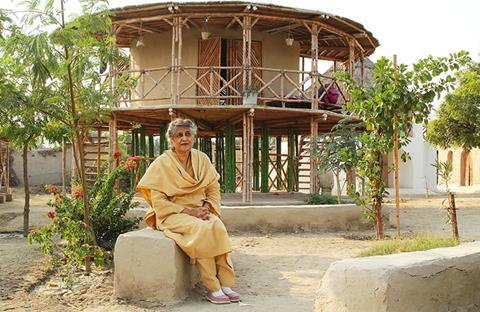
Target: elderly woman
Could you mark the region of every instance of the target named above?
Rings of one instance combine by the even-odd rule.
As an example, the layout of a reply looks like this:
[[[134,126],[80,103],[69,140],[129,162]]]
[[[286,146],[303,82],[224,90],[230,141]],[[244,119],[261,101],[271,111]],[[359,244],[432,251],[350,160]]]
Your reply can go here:
[[[137,189],[144,197],[150,206],[145,218],[147,224],[152,228],[162,230],[166,237],[173,239],[190,258],[192,263],[196,263],[203,284],[209,291],[206,298],[213,303],[220,304],[240,301],[240,295],[231,289],[235,282],[235,276],[229,256],[231,249],[229,238],[225,227],[220,218],[220,195],[218,179],[218,175],[208,156],[200,151],[191,148],[197,133],[197,128],[194,122],[188,119],[177,119],[170,123],[167,134],[173,148],[165,152],[152,163],[139,183]]]

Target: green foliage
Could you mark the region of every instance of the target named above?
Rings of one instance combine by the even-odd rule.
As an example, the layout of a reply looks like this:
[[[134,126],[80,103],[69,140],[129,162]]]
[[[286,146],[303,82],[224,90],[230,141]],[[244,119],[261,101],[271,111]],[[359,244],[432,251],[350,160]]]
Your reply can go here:
[[[452,162],[447,160],[446,162],[442,162],[438,160],[436,160],[436,162],[431,165],[437,169],[437,173],[440,178],[440,185],[444,183],[448,193],[449,189],[449,182],[451,181],[453,169]]]
[[[324,195],[316,193],[312,193],[314,194],[309,194],[305,200],[306,204],[311,205],[321,205],[336,204],[340,203],[336,200],[338,199],[330,195]]]
[[[441,95],[443,91],[452,89],[456,79],[451,73],[470,61],[468,53],[460,52],[447,57],[435,58],[431,57],[421,60],[410,69],[405,65],[399,65],[396,71],[392,63],[387,59],[383,57],[377,61],[374,71],[371,88],[356,85],[352,78],[344,73],[344,77],[352,100],[346,104],[346,111],[361,119],[364,123],[366,130],[357,137],[361,148],[356,155],[351,155],[352,161],[355,156],[358,174],[366,178],[366,197],[362,199],[358,192],[350,194],[355,198],[357,203],[362,205],[369,210],[365,214],[376,217],[380,212],[382,201],[387,192],[382,177],[382,171],[381,158],[393,150],[394,140],[395,119],[398,119],[398,129],[399,149],[409,143],[408,131],[416,123],[425,122],[430,112],[433,100]],[[381,233],[381,225],[377,223],[377,235]]]
[[[384,255],[406,252],[423,251],[432,249],[437,248],[448,247],[452,247],[458,245],[458,241],[450,238],[443,238],[432,235],[422,234],[410,239],[399,239],[384,241],[377,243],[377,245],[362,252],[357,256],[364,257]]]
[[[128,193],[116,192],[116,184],[122,175],[127,174],[126,166],[120,166],[110,172],[106,170],[108,163],[106,162],[93,186],[88,193],[88,198],[91,209],[91,220],[95,237],[92,237],[91,232],[87,229],[83,220],[83,199],[82,192],[78,185],[74,185],[72,195],[59,194],[54,186],[50,186],[49,190],[55,198],[47,204],[54,209],[47,214],[51,219],[51,223],[30,233],[29,238],[30,243],[34,242],[41,245],[45,254],[52,256],[54,263],[74,264],[79,267],[86,256],[92,257],[96,266],[101,266],[111,258],[111,252],[119,234],[134,230],[141,218],[125,217],[128,210],[136,207],[138,203],[132,201],[135,192]],[[90,242],[96,239],[96,244]]]
[[[355,167],[358,160],[359,147],[357,138],[361,125],[353,120],[349,117],[347,117],[334,126],[331,132],[319,136],[312,139],[310,154],[315,160],[318,167],[318,171],[323,174],[330,171],[334,173],[337,183],[337,197],[339,203],[343,188],[339,184],[340,179],[339,176],[341,170],[346,171]]]
[[[427,141],[439,147],[446,149],[452,147],[458,147],[467,150],[480,147],[480,62],[472,65],[467,69],[458,74],[459,85],[455,92],[448,94],[437,111],[436,118],[429,123],[427,129]]]

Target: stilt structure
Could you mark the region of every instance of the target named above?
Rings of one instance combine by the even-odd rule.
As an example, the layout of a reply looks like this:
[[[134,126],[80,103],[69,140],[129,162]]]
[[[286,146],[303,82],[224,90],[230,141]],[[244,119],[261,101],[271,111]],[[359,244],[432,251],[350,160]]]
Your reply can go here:
[[[310,192],[316,192],[316,166],[303,145],[311,143],[310,138],[329,131],[344,116],[337,112],[347,96],[342,95],[338,103],[328,106],[319,92],[337,84],[337,79],[320,75],[317,64],[319,60],[339,62],[351,69],[357,59],[372,55],[379,43],[362,25],[349,19],[316,11],[300,10],[272,5],[238,2],[173,3],[169,2],[127,7],[113,10],[112,22],[117,45],[131,50],[131,68],[113,71],[113,75],[126,75],[138,82],[130,93],[119,98],[117,107],[112,113],[115,119],[115,131],[131,132],[130,155],[147,155],[145,137],[149,138],[147,166],[153,157],[152,144],[158,135],[159,155],[168,147],[165,133],[168,122],[178,117],[194,119],[199,128],[199,148],[210,157],[220,175],[222,190],[226,192],[241,191],[244,202],[252,201],[252,191],[298,191],[306,186],[300,179],[308,179],[307,185]],[[137,44],[141,35],[143,45]],[[132,186],[136,178],[132,176]]]

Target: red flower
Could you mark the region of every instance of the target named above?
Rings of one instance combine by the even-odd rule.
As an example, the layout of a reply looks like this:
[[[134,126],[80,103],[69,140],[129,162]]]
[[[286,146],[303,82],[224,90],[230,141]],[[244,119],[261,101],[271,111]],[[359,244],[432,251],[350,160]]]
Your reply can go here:
[[[75,189],[72,194],[72,197],[76,199],[79,199],[83,197],[83,191],[80,189]]]
[[[57,194],[58,192],[58,190],[56,186],[54,185],[50,185],[48,188],[48,192],[52,194]]]
[[[128,157],[127,160],[128,161],[133,161],[137,163],[141,160],[142,157],[140,156],[130,156],[132,157]]]
[[[54,211],[50,211],[47,213],[48,217],[52,219],[56,217],[56,213]]]
[[[124,167],[126,171],[130,171],[132,169],[136,167],[136,162],[132,160],[127,160],[124,165]]]
[[[113,157],[116,159],[120,158],[122,154],[120,150],[116,150],[113,154]]]

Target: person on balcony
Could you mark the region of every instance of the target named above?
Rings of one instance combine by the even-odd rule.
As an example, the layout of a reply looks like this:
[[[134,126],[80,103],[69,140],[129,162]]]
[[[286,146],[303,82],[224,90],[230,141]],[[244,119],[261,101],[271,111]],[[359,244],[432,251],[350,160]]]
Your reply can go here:
[[[165,236],[174,240],[178,245],[190,258],[192,263],[196,263],[203,284],[209,290],[207,298],[211,303],[220,304],[240,301],[240,295],[231,289],[235,282],[235,275],[230,257],[231,247],[229,236],[224,225],[220,219],[220,189],[218,181],[219,176],[207,155],[202,152],[192,148],[197,132],[197,127],[194,122],[188,119],[176,119],[169,124],[167,135],[173,148],[165,152],[152,163],[138,184],[137,189],[147,201],[150,207],[147,212],[145,218],[147,225],[152,228],[162,230]]]

